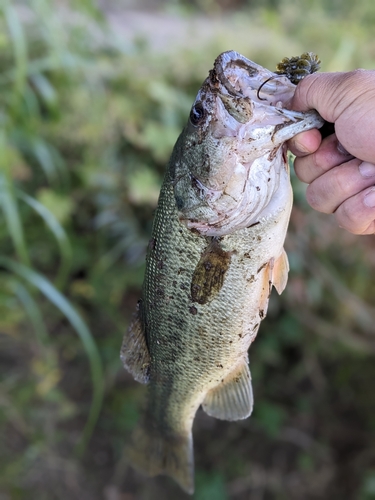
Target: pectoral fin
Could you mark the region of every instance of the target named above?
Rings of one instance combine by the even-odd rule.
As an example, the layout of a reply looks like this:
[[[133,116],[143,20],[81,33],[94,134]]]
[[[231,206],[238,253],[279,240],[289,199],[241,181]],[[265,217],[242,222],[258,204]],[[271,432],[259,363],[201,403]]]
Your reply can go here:
[[[244,360],[238,367],[225,378],[221,384],[208,392],[202,405],[204,411],[209,415],[216,418],[224,420],[235,420],[244,419],[251,415],[253,404],[253,396],[250,371],[247,360]]]
[[[141,383],[147,383],[149,379],[149,373],[150,357],[145,337],[143,325],[141,319],[140,308],[138,303],[137,308],[132,320],[123,340],[120,357],[125,368],[131,373],[135,380]]]
[[[281,294],[285,288],[288,280],[289,264],[287,255],[284,248],[281,255],[275,262],[272,271],[272,278],[271,278],[273,286],[274,286],[279,294]]]

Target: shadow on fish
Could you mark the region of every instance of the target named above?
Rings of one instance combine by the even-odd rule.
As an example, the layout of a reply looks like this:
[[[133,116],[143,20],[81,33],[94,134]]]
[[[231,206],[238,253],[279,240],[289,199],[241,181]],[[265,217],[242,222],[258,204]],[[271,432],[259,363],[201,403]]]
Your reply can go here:
[[[288,65],[285,76],[273,73],[233,51],[219,55],[197,95],[187,124],[174,147],[161,190],[146,259],[146,269],[141,298],[123,343],[121,357],[125,367],[137,381],[148,384],[148,394],[143,416],[134,432],[128,452],[131,465],[149,475],[165,474],[171,476],[188,493],[194,492],[194,470],[192,424],[199,405],[209,416],[232,421],[247,418],[253,410],[253,395],[248,358],[248,350],[267,311],[269,296],[273,285],[280,294],[286,286],[289,265],[283,247],[292,205],[292,194],[285,142],[302,131],[322,127],[323,119],[314,111],[304,113],[288,110],[296,85],[290,81],[298,66]]]

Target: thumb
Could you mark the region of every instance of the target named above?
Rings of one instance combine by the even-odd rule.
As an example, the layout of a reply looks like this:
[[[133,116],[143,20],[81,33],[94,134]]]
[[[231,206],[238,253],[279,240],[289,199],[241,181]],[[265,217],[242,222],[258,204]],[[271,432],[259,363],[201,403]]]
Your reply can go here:
[[[318,73],[306,76],[297,86],[291,105],[292,110],[306,111],[312,109],[316,109],[325,120],[332,123],[336,122],[341,113],[346,109],[353,97],[347,99],[349,90],[353,90],[350,82],[351,76],[354,72],[338,73]]]
[[[375,70],[355,70],[350,72],[338,73],[324,73],[309,75],[298,84],[291,105],[291,109],[303,111],[315,108],[325,120],[335,124],[335,132],[338,140],[347,151],[354,156],[364,161],[375,163],[375,142],[373,138],[373,131],[375,127]]]

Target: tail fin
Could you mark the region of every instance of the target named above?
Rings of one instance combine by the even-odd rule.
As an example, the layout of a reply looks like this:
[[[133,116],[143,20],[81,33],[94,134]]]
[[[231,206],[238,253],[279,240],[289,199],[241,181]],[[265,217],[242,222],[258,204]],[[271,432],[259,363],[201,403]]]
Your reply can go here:
[[[173,434],[164,435],[147,428],[146,425],[139,425],[135,430],[132,437],[132,441],[127,451],[130,465],[136,469],[150,476],[155,476],[160,474],[164,474],[173,478],[180,486],[184,491],[190,494],[194,494],[194,465],[192,436],[191,432],[185,435],[173,433]]]

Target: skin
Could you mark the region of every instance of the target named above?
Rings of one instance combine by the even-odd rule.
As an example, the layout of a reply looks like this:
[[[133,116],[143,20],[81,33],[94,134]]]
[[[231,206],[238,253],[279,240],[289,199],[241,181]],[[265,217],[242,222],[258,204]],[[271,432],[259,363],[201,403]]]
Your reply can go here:
[[[374,138],[375,122],[375,70],[356,70],[343,73],[324,73],[309,75],[298,84],[290,109],[304,111],[315,108],[325,120],[335,124],[336,133],[323,139],[319,131],[315,129],[299,134],[289,141],[289,148],[296,156],[294,165],[297,178],[309,185],[306,192],[307,201],[315,210],[329,214],[334,214],[339,225],[353,234],[363,235],[375,233],[375,142]]]

